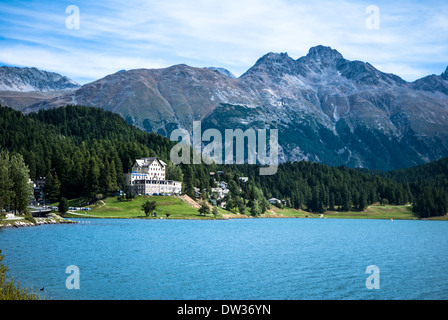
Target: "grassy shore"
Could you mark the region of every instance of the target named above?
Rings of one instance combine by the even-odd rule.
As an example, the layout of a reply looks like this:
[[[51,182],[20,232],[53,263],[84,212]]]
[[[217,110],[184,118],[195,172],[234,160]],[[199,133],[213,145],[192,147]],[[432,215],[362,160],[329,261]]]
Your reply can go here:
[[[158,219],[162,218],[179,219],[211,219],[215,217],[210,214],[206,216],[200,215],[197,209],[187,204],[177,197],[173,196],[155,196],[151,197],[143,196],[138,196],[131,200],[118,201],[116,197],[98,201],[96,204],[86,206],[92,210],[90,211],[74,211],[74,213],[69,213],[65,216],[74,218],[79,217],[110,218],[133,218]],[[151,216],[147,217],[142,209],[142,205],[149,199],[152,201],[156,201],[157,206],[155,211],[157,215],[156,217]],[[219,213],[218,218],[222,218],[222,208]],[[168,213],[170,217],[166,217]]]
[[[351,219],[389,219],[400,220],[418,220],[418,217],[415,216],[410,205],[385,205],[373,204],[375,205],[368,206],[366,210],[362,211],[350,211],[346,212],[340,211],[328,211],[323,214],[318,213],[314,214],[306,211],[287,208],[281,209],[274,207],[271,209],[279,216],[309,218],[328,218]],[[433,217],[423,220],[448,220],[448,215],[440,217]]]
[[[149,197],[143,196],[139,196],[132,200],[119,201],[115,197],[102,200],[93,205],[86,205],[92,211],[75,211],[66,215],[68,217],[118,218],[171,219],[221,219],[244,218],[250,218],[250,216],[235,214],[229,211],[219,208],[219,212],[216,217],[211,214],[205,216],[199,214],[198,209],[183,201],[179,197],[157,196]],[[346,212],[328,211],[321,216],[321,214],[314,214],[307,211],[288,208],[281,209],[274,206],[261,217],[265,218],[318,218],[361,219],[383,219],[406,220],[419,220],[412,212],[412,207],[408,205],[399,206],[391,205],[382,205],[370,205],[365,211],[352,211]],[[157,205],[156,211],[158,217],[146,217],[142,209],[142,204],[149,199],[156,201]],[[448,215],[429,219],[427,220],[448,220]],[[83,202],[77,199],[71,201],[71,205],[75,206]]]

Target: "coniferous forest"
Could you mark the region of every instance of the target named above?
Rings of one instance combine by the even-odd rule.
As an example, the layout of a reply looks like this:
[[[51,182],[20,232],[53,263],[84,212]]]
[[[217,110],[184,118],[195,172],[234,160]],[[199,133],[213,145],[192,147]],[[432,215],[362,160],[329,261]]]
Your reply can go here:
[[[256,211],[266,209],[266,199],[273,197],[284,200],[288,207],[323,213],[328,210],[363,210],[369,205],[374,203],[403,205],[408,203],[412,204],[416,215],[423,218],[444,215],[448,212],[448,158],[416,167],[388,172],[361,170],[341,166],[335,167],[304,161],[280,164],[276,175],[260,177],[258,165],[172,165],[169,161],[170,150],[176,143],[154,133],[148,133],[129,124],[118,115],[98,108],[72,105],[25,115],[8,107],[0,107],[0,150],[21,155],[28,168],[31,180],[46,176],[46,190],[47,200],[56,202],[62,197],[68,198],[85,197],[94,199],[101,195],[106,196],[123,187],[124,173],[128,172],[136,158],[156,156],[168,163],[167,179],[182,180],[183,192],[195,198],[195,188],[199,188],[202,194],[210,194],[214,183],[210,176],[210,172],[224,171],[222,179],[228,183],[230,192],[227,202],[229,206],[239,206],[240,210]],[[238,177],[249,177],[248,183],[242,182]]]

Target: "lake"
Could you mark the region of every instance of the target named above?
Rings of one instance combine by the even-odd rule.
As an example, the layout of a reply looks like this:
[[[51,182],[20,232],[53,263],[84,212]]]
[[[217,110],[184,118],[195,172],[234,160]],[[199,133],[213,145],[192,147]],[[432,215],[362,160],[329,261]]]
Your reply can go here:
[[[224,299],[279,300],[338,299],[448,299],[448,293],[448,221],[427,221],[332,219],[286,219],[247,219],[196,221],[188,220],[73,219],[79,224],[55,225],[0,230],[0,248],[5,256],[3,262],[9,269],[8,274],[25,287],[45,288],[46,298],[58,299],[96,299],[207,300]],[[76,266],[79,271],[79,289],[67,289],[66,280],[74,285],[73,277],[77,275],[67,270],[67,266]],[[368,289],[365,281],[379,285],[378,289]],[[366,267],[377,266],[377,273],[366,272]]]

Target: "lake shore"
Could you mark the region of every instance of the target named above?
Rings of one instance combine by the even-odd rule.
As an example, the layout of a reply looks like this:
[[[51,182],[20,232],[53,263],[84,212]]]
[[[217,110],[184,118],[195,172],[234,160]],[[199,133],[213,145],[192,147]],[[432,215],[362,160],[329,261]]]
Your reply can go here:
[[[259,217],[255,217],[248,215],[235,213],[219,208],[217,217],[211,214],[204,215],[200,215],[198,211],[198,207],[191,203],[183,201],[180,197],[158,196],[150,197],[157,203],[156,216],[146,216],[142,210],[141,206],[149,198],[144,196],[139,196],[132,200],[124,201],[119,201],[115,198],[108,198],[100,201],[95,204],[87,206],[91,211],[71,211],[65,216],[71,218],[82,218],[145,219],[167,219],[190,220],[217,220],[271,218],[318,218],[341,219],[369,219],[402,220],[419,220],[413,213],[411,205],[382,205],[376,204],[369,206],[363,211],[350,211],[346,212],[338,211],[328,211],[322,214],[288,208],[279,208],[274,206]],[[448,220],[448,216],[425,219],[423,220]]]
[[[77,222],[54,215],[54,216],[46,218],[36,218],[28,219],[22,216],[12,219],[6,219],[0,220],[0,229],[14,228],[31,227],[50,224],[73,224]]]
[[[79,210],[70,210],[65,214],[64,218],[52,212],[47,218],[26,218],[23,216],[18,216],[14,219],[6,219],[0,220],[0,228],[14,228],[36,226],[44,224],[76,223],[69,218],[81,219],[86,218],[109,219],[148,219],[152,220],[156,219],[160,220],[164,219],[173,220],[215,220],[248,219],[293,218],[309,218],[314,219],[318,218],[331,219],[372,219],[395,220],[420,220],[414,214],[410,205],[384,205],[376,204],[368,206],[366,210],[360,211],[355,210],[346,212],[340,211],[328,211],[324,213],[314,213],[307,211],[284,207],[280,208],[273,206],[263,214],[257,217],[246,214],[240,214],[228,211],[222,208],[218,208],[218,215],[211,214],[203,215],[199,214],[198,209],[200,206],[197,202],[187,201],[181,197],[159,196],[149,197],[156,202],[157,206],[155,211],[156,215],[146,216],[142,209],[142,204],[150,198],[142,195],[130,200],[120,201],[116,198],[107,198],[99,201],[94,204],[85,204],[83,211],[78,207]],[[421,220],[440,220],[448,221],[448,215],[429,218]],[[70,200],[74,208],[76,203],[81,207],[82,199]]]

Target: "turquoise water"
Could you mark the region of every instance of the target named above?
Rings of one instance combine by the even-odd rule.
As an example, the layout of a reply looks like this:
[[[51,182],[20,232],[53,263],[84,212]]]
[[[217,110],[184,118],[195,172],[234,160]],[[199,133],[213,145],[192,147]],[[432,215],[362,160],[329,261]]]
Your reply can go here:
[[[343,299],[448,299],[448,223],[443,221],[409,221],[318,219],[246,219],[222,221],[75,219],[81,223],[73,225],[44,225],[37,227],[0,230],[0,248],[5,256],[3,262],[9,269],[8,274],[25,287],[45,288],[46,298],[59,299],[190,299],[260,299],[264,300]],[[365,270],[370,264],[379,267],[379,289],[367,289],[366,280],[369,276]],[[79,289],[67,290],[66,279],[71,275],[65,271],[70,264],[79,267]]]

